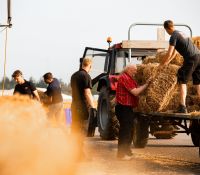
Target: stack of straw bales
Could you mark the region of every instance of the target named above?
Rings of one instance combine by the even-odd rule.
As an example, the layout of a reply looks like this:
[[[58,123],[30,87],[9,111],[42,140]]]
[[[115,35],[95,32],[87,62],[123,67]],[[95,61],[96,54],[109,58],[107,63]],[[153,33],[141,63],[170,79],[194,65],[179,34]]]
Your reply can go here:
[[[183,57],[178,53],[175,58],[171,61],[169,65],[164,67],[161,71],[157,69],[158,63],[162,62],[163,59],[166,54],[166,50],[161,52],[158,52],[156,56],[147,57],[143,60],[143,64],[138,65],[138,73],[136,77],[138,84],[144,84],[148,78],[153,77],[153,80],[144,94],[140,98],[139,103],[138,110],[144,112],[151,112],[160,111],[175,110],[178,108],[180,96],[179,94],[179,90],[177,86],[177,72],[180,67],[183,63]],[[196,94],[196,90],[190,81],[187,86],[188,90],[186,102],[187,107],[189,112],[200,111],[200,101]],[[195,37],[191,39],[195,45],[200,49],[200,37]]]

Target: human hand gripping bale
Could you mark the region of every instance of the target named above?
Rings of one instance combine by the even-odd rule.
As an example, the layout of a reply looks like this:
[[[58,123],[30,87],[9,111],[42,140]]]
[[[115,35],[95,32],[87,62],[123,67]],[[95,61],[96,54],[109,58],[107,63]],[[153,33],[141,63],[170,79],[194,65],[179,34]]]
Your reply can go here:
[[[149,85],[149,86],[144,95],[145,96],[140,97],[138,110],[144,112],[151,112],[160,111],[166,107],[172,97],[176,87],[177,80],[177,76],[176,76],[179,66],[170,64],[170,65],[165,66],[160,69],[158,68],[158,64],[154,63],[155,64],[147,64],[146,66],[142,66],[144,67],[143,72],[144,79],[148,79],[153,76],[153,80]]]

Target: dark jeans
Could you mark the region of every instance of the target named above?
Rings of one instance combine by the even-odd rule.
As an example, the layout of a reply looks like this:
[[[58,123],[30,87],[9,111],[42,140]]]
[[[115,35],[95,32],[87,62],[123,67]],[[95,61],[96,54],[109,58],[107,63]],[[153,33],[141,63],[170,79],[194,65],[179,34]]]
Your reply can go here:
[[[85,135],[85,123],[86,123],[89,116],[89,114],[87,110],[86,106],[77,104],[72,102],[71,108],[72,114],[72,123],[71,127],[73,134],[74,132],[77,133],[83,133],[81,134]]]
[[[85,157],[85,154],[83,149],[84,145],[84,138],[86,135],[86,129],[87,129],[86,125],[89,114],[86,107],[82,105],[82,106],[78,104],[72,102],[71,109],[72,113],[72,117],[71,132],[75,137],[76,143],[79,147],[80,148],[77,155],[78,155],[78,159],[81,159]]]
[[[131,145],[133,136],[133,123],[134,117],[133,108],[129,106],[125,106],[123,105],[117,104],[115,108],[115,112],[120,124],[119,134],[118,143],[118,156],[120,157],[130,153],[131,149]]]

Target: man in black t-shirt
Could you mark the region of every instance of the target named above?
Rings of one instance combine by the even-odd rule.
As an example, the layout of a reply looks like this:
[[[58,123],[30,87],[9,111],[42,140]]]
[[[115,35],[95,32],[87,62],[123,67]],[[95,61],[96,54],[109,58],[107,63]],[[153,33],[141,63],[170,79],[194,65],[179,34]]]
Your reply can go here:
[[[47,103],[49,111],[48,110],[48,115],[50,119],[55,119],[58,123],[63,122],[63,99],[61,91],[61,86],[59,82],[56,78],[53,77],[52,73],[49,72],[45,74],[44,73],[43,77],[46,84],[48,84],[47,91],[45,92],[48,97],[48,101]]]
[[[27,95],[31,98],[36,98],[39,102],[40,100],[40,98],[36,89],[36,88],[33,83],[30,82],[25,80],[22,75],[22,72],[20,70],[16,70],[12,75],[13,78],[17,83],[14,90],[13,94]]]
[[[83,122],[88,119],[89,115],[88,109],[90,108],[94,108],[93,98],[92,95],[91,91],[92,87],[91,78],[89,74],[87,73],[90,71],[92,62],[91,59],[87,58],[84,58],[82,64],[82,66],[79,71],[75,72],[71,77],[72,98],[72,119],[73,127],[75,127],[78,129],[83,129]]]
[[[187,113],[186,103],[187,87],[186,85],[192,76],[193,82],[193,83],[196,87],[199,98],[200,100],[200,52],[196,46],[192,43],[191,39],[184,34],[184,33],[177,30],[175,30],[173,22],[170,20],[168,20],[164,22],[164,27],[166,31],[169,35],[171,35],[169,42],[169,46],[168,51],[162,62],[163,63],[160,63],[159,67],[162,68],[162,66],[167,65],[176,55],[176,51],[177,51],[183,56],[184,60],[182,67],[178,70],[177,78],[178,76],[178,82],[180,86],[180,104],[179,108],[176,112]]]
[[[80,146],[80,159],[84,158],[85,156],[83,152],[83,138],[86,134],[86,126],[87,120],[89,116],[89,110],[90,108],[94,108],[94,104],[92,95],[91,91],[92,87],[91,78],[89,74],[87,73],[90,71],[92,62],[90,58],[84,58],[81,66],[80,70],[74,73],[71,77],[72,98],[72,103],[71,107],[72,113],[72,133],[77,135],[79,139],[78,143]]]

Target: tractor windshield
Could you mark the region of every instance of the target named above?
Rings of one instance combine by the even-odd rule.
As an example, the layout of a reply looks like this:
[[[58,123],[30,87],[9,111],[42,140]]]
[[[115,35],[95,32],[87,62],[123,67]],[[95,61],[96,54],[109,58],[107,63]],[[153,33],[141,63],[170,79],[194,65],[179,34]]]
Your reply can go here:
[[[141,64],[142,62],[142,58],[140,57],[134,57],[136,56],[131,57],[131,59],[129,63],[128,55],[128,51],[126,50],[121,50],[116,53],[115,68],[115,74],[117,74],[121,73],[125,66],[127,66],[129,64]]]

